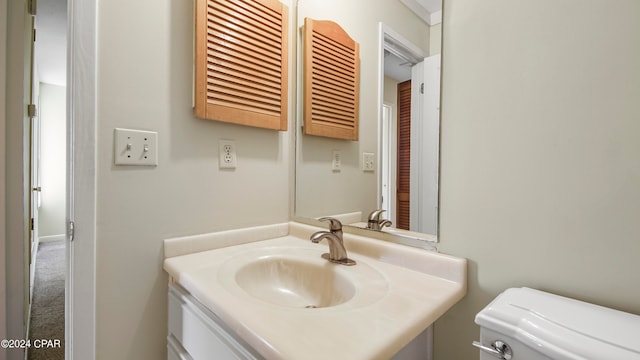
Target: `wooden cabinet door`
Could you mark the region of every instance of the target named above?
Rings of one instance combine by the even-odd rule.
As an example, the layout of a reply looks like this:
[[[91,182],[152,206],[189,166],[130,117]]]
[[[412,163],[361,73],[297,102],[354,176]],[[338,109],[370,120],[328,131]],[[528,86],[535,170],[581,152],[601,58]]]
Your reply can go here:
[[[304,34],[304,134],[351,140],[358,140],[359,92],[359,46],[336,22],[316,20],[305,17]]]
[[[279,130],[287,130],[288,88],[288,8],[278,0],[196,0],[195,41],[195,114],[199,118]]]

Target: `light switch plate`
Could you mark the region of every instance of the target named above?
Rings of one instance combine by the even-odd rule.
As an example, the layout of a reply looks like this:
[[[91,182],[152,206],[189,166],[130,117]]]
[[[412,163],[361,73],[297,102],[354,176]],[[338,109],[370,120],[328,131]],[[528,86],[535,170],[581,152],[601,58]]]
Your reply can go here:
[[[130,129],[116,128],[114,134],[114,163],[117,165],[131,165],[154,166],[158,166],[157,153],[157,132],[152,131],[134,130]]]
[[[362,161],[362,170],[364,171],[371,172],[375,171],[375,155],[376,154],[372,153],[363,152]]]
[[[341,170],[341,151],[339,150],[332,150],[332,171],[333,171],[337,172]]]

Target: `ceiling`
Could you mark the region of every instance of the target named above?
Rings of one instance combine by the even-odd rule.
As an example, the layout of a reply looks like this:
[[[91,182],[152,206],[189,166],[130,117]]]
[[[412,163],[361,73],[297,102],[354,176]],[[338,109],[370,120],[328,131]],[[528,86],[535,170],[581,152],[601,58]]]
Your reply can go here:
[[[402,82],[411,79],[411,70],[412,64],[409,62],[400,58],[397,56],[385,50],[384,59],[384,74],[389,77],[399,82]]]
[[[67,0],[42,0],[37,3],[37,10],[35,20],[36,35],[35,50],[35,62],[40,82],[62,86],[66,86],[66,71],[67,23]]]

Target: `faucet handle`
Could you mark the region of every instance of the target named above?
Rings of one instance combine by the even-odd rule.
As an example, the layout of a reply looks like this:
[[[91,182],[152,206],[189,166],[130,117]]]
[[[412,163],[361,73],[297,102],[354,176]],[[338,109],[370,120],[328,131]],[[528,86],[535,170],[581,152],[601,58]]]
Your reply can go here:
[[[338,231],[342,230],[342,224],[338,219],[330,217],[323,217],[318,219],[320,221],[326,222],[330,222],[330,230],[333,231]]]
[[[368,218],[369,220],[380,221],[380,218],[383,212],[387,211],[383,209],[378,209],[376,210],[375,210],[370,213]]]

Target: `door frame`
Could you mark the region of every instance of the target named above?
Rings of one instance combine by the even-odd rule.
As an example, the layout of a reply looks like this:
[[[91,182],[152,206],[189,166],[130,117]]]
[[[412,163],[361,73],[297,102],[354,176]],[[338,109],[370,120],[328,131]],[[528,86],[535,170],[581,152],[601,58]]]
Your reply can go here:
[[[97,0],[68,0],[67,75],[67,246],[67,281],[65,301],[65,335],[66,341],[65,356],[66,360],[81,359],[95,359],[96,337],[96,270],[96,214],[97,110]],[[74,224],[72,242],[70,224]]]
[[[383,116],[380,125],[381,142],[380,147],[380,181],[381,191],[380,204],[379,208],[386,210],[386,219],[395,219],[396,209],[396,187],[397,149],[397,128],[395,119],[396,107],[392,104],[383,102]]]
[[[4,26],[0,28],[0,108],[7,109],[6,104],[6,80],[7,57],[6,53],[7,47],[7,27]],[[6,229],[5,211],[6,207],[5,190],[6,165],[0,166],[0,228]],[[6,111],[0,112],[0,159],[6,159],[5,147],[6,127]],[[0,324],[7,324],[7,298],[6,291],[0,292]],[[0,269],[6,269],[6,244],[5,231],[0,231]],[[6,0],[0,0],[0,23],[7,24],[7,5]],[[7,284],[6,273],[2,272],[0,276],[0,289],[7,289]],[[0,326],[0,339],[7,339],[7,326]],[[0,348],[0,359],[6,359],[6,349]]]

